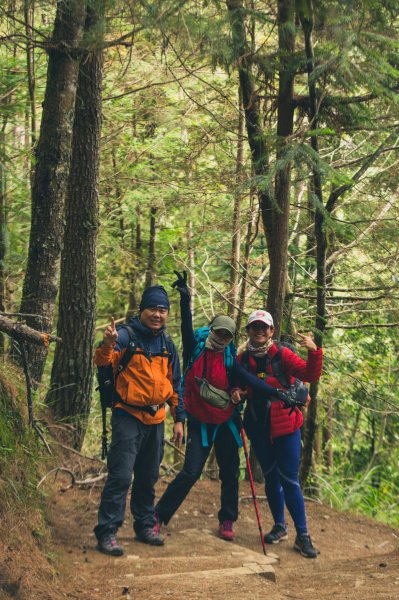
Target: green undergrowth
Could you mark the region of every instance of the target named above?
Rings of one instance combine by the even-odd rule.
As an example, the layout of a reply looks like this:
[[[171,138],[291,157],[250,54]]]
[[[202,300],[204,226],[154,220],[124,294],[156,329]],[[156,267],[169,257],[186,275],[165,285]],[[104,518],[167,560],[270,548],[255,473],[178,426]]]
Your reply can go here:
[[[19,523],[24,520],[24,515],[29,515],[32,528],[30,534],[41,543],[47,537],[45,524],[43,496],[41,491],[37,490],[37,483],[40,478],[40,467],[48,460],[44,455],[43,448],[36,435],[28,424],[28,420],[25,383],[18,370],[12,365],[3,363],[0,367],[0,519],[1,523],[10,522],[14,514]],[[6,530],[2,535],[8,535]]]
[[[0,550],[0,598],[7,600],[16,597],[20,599],[60,597],[50,595],[57,569],[51,545],[51,531],[46,515],[45,496],[41,489],[37,490],[37,484],[45,470],[49,469],[49,460],[44,450],[42,443],[28,424],[28,415],[25,382],[19,371],[13,365],[2,363],[0,367]]]
[[[324,503],[340,511],[362,514],[399,529],[399,506],[397,501],[399,494],[399,474],[395,479],[385,466],[376,466],[364,472],[351,475],[347,473],[343,474],[338,469],[329,473],[316,473],[311,481],[312,495],[316,495]]]

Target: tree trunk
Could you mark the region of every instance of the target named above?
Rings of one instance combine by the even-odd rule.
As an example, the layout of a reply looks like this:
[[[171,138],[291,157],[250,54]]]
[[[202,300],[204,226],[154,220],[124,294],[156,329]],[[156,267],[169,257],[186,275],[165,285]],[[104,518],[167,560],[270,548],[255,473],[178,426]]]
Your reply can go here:
[[[327,239],[325,217],[325,210],[323,202],[322,181],[321,174],[315,159],[315,165],[313,171],[313,192],[315,201],[314,226],[316,245],[316,257],[317,273],[316,277],[317,291],[315,328],[315,341],[318,346],[322,347],[326,321],[326,267]],[[307,63],[309,98],[310,103],[309,114],[310,125],[312,129],[317,129],[318,123],[316,88],[314,76],[314,60],[312,36],[313,26],[313,7],[312,0],[298,1],[299,16],[304,34]],[[304,443],[300,477],[302,485],[305,484],[312,467],[312,455],[317,427],[318,409],[318,382],[311,384],[311,403],[308,410],[304,438]],[[311,146],[317,158],[319,152],[317,135],[311,135]]]
[[[27,65],[28,85],[30,116],[30,134],[31,138],[30,142],[33,149],[36,141],[36,93],[35,68],[34,46],[32,36],[35,24],[34,21],[34,14],[35,5],[34,0],[24,0],[24,8],[25,30],[27,39],[26,54]]]
[[[141,213],[140,206],[136,206],[136,224],[134,228],[132,225],[131,236],[131,240],[132,266],[130,272],[129,306],[126,317],[128,318],[137,312],[139,303],[138,296],[138,282],[139,276],[142,272],[143,266],[141,228]]]
[[[195,303],[196,287],[195,264],[195,252],[193,240],[193,223],[190,219],[187,226],[188,236],[188,261],[189,267],[188,280],[188,284],[190,291],[190,309],[192,314],[193,320],[195,313]]]
[[[145,288],[149,287],[152,285],[154,277],[155,251],[156,227],[156,221],[155,216],[158,209],[154,207],[151,207],[150,226],[149,248],[148,253],[148,260],[146,272],[145,283]]]
[[[257,221],[259,217],[258,212],[254,210],[255,204],[255,194],[253,190],[251,190],[250,199],[250,205],[249,216],[246,235],[245,238],[245,243],[244,256],[242,264],[242,276],[239,300],[239,308],[236,321],[237,337],[241,329],[244,310],[245,310],[245,306],[247,283],[250,251],[255,239],[257,235]],[[254,227],[256,232],[253,234]]]
[[[280,335],[287,269],[288,224],[289,208],[290,169],[287,164],[276,177],[277,194],[275,199],[271,186],[264,185],[258,192],[270,263],[269,284],[267,307],[273,314],[277,338]],[[264,180],[268,173],[269,153],[263,129],[259,106],[259,100],[251,73],[250,50],[246,38],[243,4],[241,0],[226,0],[229,13],[235,57],[238,63],[238,70],[245,114],[245,120],[253,167],[256,176]],[[294,74],[288,65],[295,41],[294,12],[293,0],[279,0],[278,7],[280,60],[283,66],[280,71],[279,84],[279,113],[278,124],[279,148],[278,153],[285,154],[284,138],[292,133],[293,111],[292,95]]]
[[[119,174],[117,166],[117,159],[115,150],[115,146],[113,146],[111,152],[112,163],[114,180],[115,191],[114,204],[113,212],[114,216],[113,218],[117,220],[117,231],[121,241],[122,247],[124,243],[125,227],[122,208],[123,200],[123,192],[119,180]]]
[[[356,412],[355,420],[351,433],[349,440],[349,445],[347,453],[347,457],[348,462],[352,462],[353,456],[353,449],[355,445],[355,442],[359,427],[360,421],[361,416],[363,408],[362,405],[359,405]]]
[[[269,285],[267,304],[267,309],[273,316],[277,338],[280,337],[282,322],[287,276],[288,252],[288,240],[290,205],[291,171],[291,163],[287,158],[287,151],[289,147],[289,138],[292,134],[294,113],[293,106],[293,91],[295,71],[293,64],[293,57],[295,45],[294,0],[278,0],[278,18],[279,52],[280,67],[279,72],[277,139],[276,159],[281,165],[276,174],[275,181],[275,203],[270,215],[270,205],[266,205],[267,210],[262,212],[263,219],[268,221],[265,227],[270,264]]]
[[[103,63],[102,50],[94,50],[83,57],[80,67],[73,136],[72,157],[66,208],[66,228],[62,254],[58,327],[57,332],[64,342],[57,346],[51,376],[51,387],[45,402],[50,405],[56,417],[75,425],[73,444],[78,450],[83,443],[91,401],[93,374],[93,362],[92,357],[95,332],[96,288],[96,241],[98,221],[99,152],[101,124],[101,94]],[[103,16],[88,9],[85,27],[87,32],[96,27]]]
[[[325,421],[322,432],[323,446],[323,451],[324,463],[328,470],[331,471],[333,467],[333,447],[332,443],[333,437],[333,398],[329,395],[327,402]]]
[[[51,331],[58,285],[59,262],[64,232],[64,208],[70,164],[73,123],[79,62],[79,54],[77,50],[82,37],[85,15],[85,2],[65,1],[58,2],[53,34],[49,47],[49,57],[46,88],[39,141],[37,146],[35,170],[32,193],[32,212],[28,259],[24,283],[20,312],[31,314],[27,321],[30,326],[40,331]],[[38,383],[41,379],[48,350],[31,346],[28,353],[29,366],[33,380]]]
[[[227,308],[228,313],[234,320],[238,296],[239,271],[240,257],[240,244],[241,240],[240,231],[240,216],[242,193],[240,187],[243,181],[244,173],[244,115],[241,90],[239,88],[239,99],[238,104],[239,116],[237,138],[236,176],[236,181],[238,189],[235,194],[234,199],[233,218],[232,245],[230,265],[230,289],[228,297],[230,301]]]

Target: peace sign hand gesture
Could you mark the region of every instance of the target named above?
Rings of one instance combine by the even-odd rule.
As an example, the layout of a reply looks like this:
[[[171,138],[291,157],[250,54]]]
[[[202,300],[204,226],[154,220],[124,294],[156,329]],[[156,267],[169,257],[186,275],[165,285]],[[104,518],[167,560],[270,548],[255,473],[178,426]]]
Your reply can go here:
[[[312,333],[309,333],[306,335],[299,333],[298,332],[298,336],[302,339],[300,339],[299,343],[301,347],[304,347],[311,351],[313,351],[317,350],[317,346],[314,341]]]
[[[114,317],[111,317],[111,321],[110,323],[106,328],[103,335],[104,343],[105,345],[110,347],[113,346],[118,337],[118,333],[116,329]]]
[[[181,273],[175,270],[174,272],[177,276],[177,280],[172,283],[170,287],[175,288],[179,291],[180,294],[190,297],[190,293],[187,284],[187,271],[184,271]]]

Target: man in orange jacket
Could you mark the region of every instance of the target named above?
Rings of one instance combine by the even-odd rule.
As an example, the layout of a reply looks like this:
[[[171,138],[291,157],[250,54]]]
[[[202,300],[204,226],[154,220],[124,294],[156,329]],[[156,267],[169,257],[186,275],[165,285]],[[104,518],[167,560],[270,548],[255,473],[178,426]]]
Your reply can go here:
[[[103,490],[98,515],[98,523],[94,530],[98,542],[97,549],[106,554],[117,556],[123,555],[123,549],[116,539],[116,533],[124,519],[126,499],[134,474],[130,505],[137,540],[152,545],[163,545],[163,540],[155,526],[154,508],[155,484],[159,476],[159,468],[163,455],[164,423],[166,417],[165,404],[169,405],[174,421],[174,441],[179,447],[182,441],[184,413],[180,384],[180,365],[176,349],[165,330],[170,305],[166,290],[161,286],[152,286],[145,290],[141,299],[139,316],[130,319],[128,323],[134,334],[137,346],[125,369],[118,374],[115,383],[116,392],[111,421],[112,425],[112,440],[108,455],[108,477]],[[96,350],[95,363],[99,366],[112,365],[115,374],[119,363],[130,342],[128,330],[124,328],[117,332],[114,319],[105,330],[103,344]]]

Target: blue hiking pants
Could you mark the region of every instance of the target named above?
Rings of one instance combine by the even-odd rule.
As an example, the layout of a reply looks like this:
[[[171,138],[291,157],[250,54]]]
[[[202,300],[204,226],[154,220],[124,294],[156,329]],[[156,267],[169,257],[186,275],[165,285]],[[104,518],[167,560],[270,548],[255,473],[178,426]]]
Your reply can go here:
[[[284,502],[294,522],[298,535],[307,533],[306,515],[303,495],[299,482],[299,472],[301,441],[301,434],[300,429],[288,435],[277,437],[271,443],[268,428],[246,417],[244,424],[245,430],[261,466],[265,480],[265,487],[268,504],[275,523],[285,525]]]
[[[124,411],[118,410],[113,413],[111,420],[112,428],[112,439],[107,458],[108,476],[102,493],[98,516],[98,525],[93,529],[98,540],[107,534],[114,533],[121,527],[124,519],[127,495],[131,486],[130,508],[134,519],[134,529],[137,533],[147,528],[151,528],[155,525],[154,513],[155,485],[159,476],[159,469],[163,454],[164,430],[164,423],[153,425],[147,425]]]

